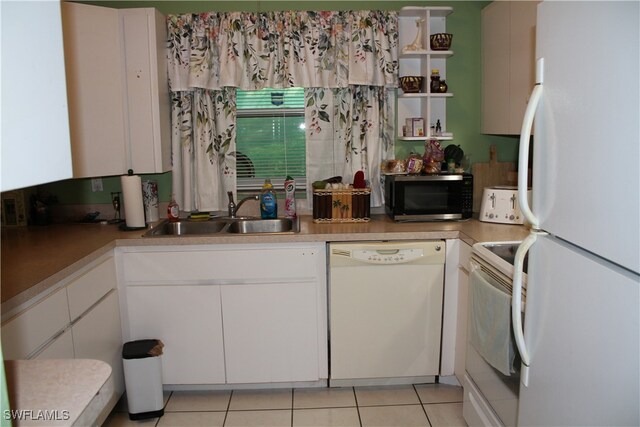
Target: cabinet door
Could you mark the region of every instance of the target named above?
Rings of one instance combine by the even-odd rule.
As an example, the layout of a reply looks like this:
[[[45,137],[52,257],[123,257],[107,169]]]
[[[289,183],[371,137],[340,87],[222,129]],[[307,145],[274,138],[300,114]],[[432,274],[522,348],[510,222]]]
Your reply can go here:
[[[318,342],[316,282],[286,283],[222,285],[222,295],[224,336],[227,376],[227,383],[250,383],[304,381],[314,381],[319,379],[318,364],[319,351]]]
[[[482,133],[501,134],[507,133],[508,118],[510,117],[509,106],[509,94],[510,32],[510,2],[496,1],[485,7],[481,12],[482,54]]]
[[[468,314],[469,274],[471,250],[471,246],[460,240],[459,253],[458,276],[458,294],[457,317],[456,343],[455,352],[455,361],[454,372],[459,381],[462,385],[465,373],[466,344],[467,338],[467,326]]]
[[[71,178],[72,173],[67,100],[60,1],[35,2],[3,1],[1,19],[2,59],[2,146],[0,192]]]
[[[69,328],[51,342],[39,353],[33,359],[74,359],[74,354],[73,342],[71,329]]]
[[[509,86],[510,94],[510,105],[509,130],[511,134],[520,134],[524,113],[532,90],[535,83],[535,61],[536,15],[538,1],[511,1],[510,6],[510,60],[509,64],[510,76]]]
[[[161,173],[171,169],[170,148],[170,120],[166,52],[166,25],[164,17],[154,9],[149,8],[141,9],[123,9],[119,11],[123,41],[125,66],[124,77],[127,89],[126,103],[128,114],[127,125],[131,159],[130,167],[137,173]]]
[[[112,374],[117,395],[124,393],[124,382],[122,360],[122,338],[118,295],[116,290],[112,290],[107,296],[72,325],[72,330],[75,358],[97,359],[108,363],[112,368]]]
[[[125,112],[123,108],[123,91],[121,50],[119,32],[118,10],[76,3],[66,2],[62,6],[67,80],[69,99],[69,117],[73,163],[73,176],[77,178],[123,174],[126,170],[125,131]]]
[[[482,132],[492,134],[509,134],[516,135],[520,133],[522,120],[529,96],[535,82],[535,30],[537,1],[496,1],[485,7],[482,12]]]
[[[126,291],[130,340],[149,339],[160,339],[165,344],[162,359],[163,384],[216,384],[225,383],[223,342],[222,337],[222,320],[220,304],[220,287],[213,285],[202,286],[192,285],[175,285],[171,286],[129,286]]]

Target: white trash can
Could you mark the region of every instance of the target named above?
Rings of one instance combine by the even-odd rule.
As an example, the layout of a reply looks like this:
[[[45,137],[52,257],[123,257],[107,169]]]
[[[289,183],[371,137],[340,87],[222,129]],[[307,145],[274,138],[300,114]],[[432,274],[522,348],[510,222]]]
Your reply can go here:
[[[128,342],[124,344],[122,352],[129,417],[132,420],[138,420],[161,417],[164,413],[163,391],[162,384],[162,369],[161,358],[163,345],[162,341],[155,339],[148,339]]]

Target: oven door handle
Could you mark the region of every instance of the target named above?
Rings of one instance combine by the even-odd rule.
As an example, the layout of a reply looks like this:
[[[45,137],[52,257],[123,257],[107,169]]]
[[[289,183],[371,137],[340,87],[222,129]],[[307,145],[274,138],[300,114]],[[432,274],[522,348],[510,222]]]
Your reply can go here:
[[[524,260],[525,256],[539,235],[546,235],[547,233],[536,231],[532,231],[523,241],[519,246],[515,254],[514,265],[512,300],[511,306],[512,310],[512,322],[514,337],[520,356],[522,363],[520,375],[521,375],[521,382],[524,386],[528,386],[528,377],[530,362],[530,356],[524,338],[524,334],[522,322],[522,289]]]

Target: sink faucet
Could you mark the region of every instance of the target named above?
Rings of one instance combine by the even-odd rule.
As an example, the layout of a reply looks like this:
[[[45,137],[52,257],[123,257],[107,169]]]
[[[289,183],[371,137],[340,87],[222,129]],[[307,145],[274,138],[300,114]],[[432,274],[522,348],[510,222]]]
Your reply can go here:
[[[233,193],[230,191],[227,192],[229,199],[228,210],[228,214],[230,218],[236,218],[236,213],[242,204],[248,200],[259,200],[259,196],[258,195],[254,195],[246,197],[242,199],[236,204],[233,199]]]

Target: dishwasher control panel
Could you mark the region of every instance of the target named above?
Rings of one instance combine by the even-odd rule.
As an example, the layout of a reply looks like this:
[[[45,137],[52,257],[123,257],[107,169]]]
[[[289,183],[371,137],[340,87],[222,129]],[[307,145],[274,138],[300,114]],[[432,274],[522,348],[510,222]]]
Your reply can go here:
[[[421,249],[386,249],[384,250],[356,250],[352,251],[351,256],[354,259],[371,263],[380,264],[393,264],[409,262],[422,258],[425,252]]]
[[[384,242],[376,244],[332,244],[330,254],[333,261],[344,260],[339,263],[359,264],[389,265],[411,263],[436,263],[440,262],[444,263],[444,242],[421,242],[417,244]]]

